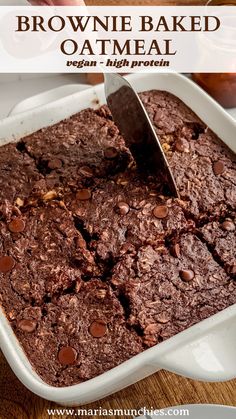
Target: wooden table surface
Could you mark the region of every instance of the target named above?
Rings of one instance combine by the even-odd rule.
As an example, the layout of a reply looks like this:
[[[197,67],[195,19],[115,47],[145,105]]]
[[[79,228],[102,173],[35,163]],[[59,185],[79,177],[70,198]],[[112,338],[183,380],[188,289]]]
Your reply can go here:
[[[236,406],[236,380],[225,383],[201,383],[174,375],[165,371],[161,371],[148,378],[112,396],[108,397],[102,401],[86,406],[95,409],[101,406],[105,409],[126,409],[137,408],[145,406],[148,408],[162,408],[175,405],[205,403],[222,404]],[[50,418],[46,410],[59,407],[52,403],[48,402],[34,395],[22,385],[11,371],[2,354],[0,352],[0,419],[45,419]],[[201,0],[185,0],[176,2],[171,0],[105,0],[88,0],[86,4],[111,4],[115,5],[120,4],[131,4],[135,5],[150,4],[179,4],[192,5],[205,3]],[[54,418],[68,418],[72,416],[54,416]]]

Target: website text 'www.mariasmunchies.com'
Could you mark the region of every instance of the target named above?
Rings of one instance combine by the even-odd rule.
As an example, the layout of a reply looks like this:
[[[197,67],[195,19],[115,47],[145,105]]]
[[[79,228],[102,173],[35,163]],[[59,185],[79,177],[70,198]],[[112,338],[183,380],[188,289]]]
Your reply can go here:
[[[160,409],[148,408],[144,407],[137,409],[105,409],[101,408],[97,409],[88,409],[84,408],[72,409],[48,409],[47,412],[49,416],[65,416],[67,417],[72,416],[80,418],[89,417],[119,417],[123,418],[127,417],[131,418],[141,416],[148,417],[152,416],[161,417],[172,417],[185,416],[185,417],[189,416],[189,409],[180,409],[174,408]]]

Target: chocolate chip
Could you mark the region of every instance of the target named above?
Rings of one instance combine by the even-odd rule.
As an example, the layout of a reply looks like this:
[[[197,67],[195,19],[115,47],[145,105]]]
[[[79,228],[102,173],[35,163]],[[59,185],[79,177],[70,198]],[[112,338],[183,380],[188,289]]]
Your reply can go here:
[[[159,205],[161,206],[156,206],[153,211],[154,216],[159,219],[163,219],[163,218],[167,217],[168,213],[168,209],[167,206],[163,205]]]
[[[15,260],[10,256],[4,256],[0,257],[0,272],[5,273],[12,270],[15,264]]]
[[[118,155],[118,150],[114,147],[109,147],[104,151],[104,155],[106,159],[115,159]]]
[[[175,150],[179,151],[180,152],[188,152],[189,150],[189,144],[187,140],[183,139],[178,139],[180,140],[176,141],[175,146]]]
[[[57,158],[53,159],[48,162],[48,168],[53,169],[51,170],[59,169],[61,168],[63,164],[61,160]]]
[[[192,281],[195,275],[195,273],[191,270],[181,270],[180,272],[180,276],[183,281],[187,282]]]
[[[170,252],[173,257],[178,258],[179,258],[181,254],[180,249],[180,245],[177,243],[173,245],[170,248]]]
[[[77,355],[77,351],[72,347],[68,346],[66,347],[62,347],[59,352],[58,355],[58,359],[61,364],[64,365],[74,364],[75,360],[76,362]]]
[[[92,336],[96,338],[100,338],[104,336],[106,334],[107,328],[106,322],[105,322],[102,320],[96,320],[92,322],[89,328],[89,331]]]
[[[25,227],[25,222],[20,218],[15,218],[8,224],[8,228],[11,232],[15,233],[19,233],[24,231]]]
[[[25,332],[30,333],[31,333],[36,329],[37,323],[35,320],[25,319],[18,321],[18,328]]]
[[[91,168],[87,166],[83,166],[78,170],[79,174],[80,174],[84,177],[86,178],[90,178],[93,177],[93,173]]]
[[[82,190],[78,190],[76,194],[76,198],[79,200],[85,201],[83,200],[89,200],[91,197],[91,191],[88,189],[80,189]]]
[[[219,160],[220,161],[215,162],[213,165],[213,171],[215,175],[219,175],[223,173],[225,169],[224,164],[223,162]]]
[[[226,231],[234,231],[235,229],[235,225],[232,220],[225,220],[222,224],[222,228]]]
[[[119,203],[118,201],[116,208],[117,212],[121,215],[125,215],[128,214],[129,210],[130,209],[128,204],[126,202],[120,201]]]

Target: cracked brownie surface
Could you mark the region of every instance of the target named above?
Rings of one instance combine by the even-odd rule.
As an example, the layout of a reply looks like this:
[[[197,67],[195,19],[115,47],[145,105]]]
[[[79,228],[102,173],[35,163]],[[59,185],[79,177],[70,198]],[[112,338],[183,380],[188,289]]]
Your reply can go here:
[[[141,247],[136,255],[126,257],[116,266],[114,274],[114,285],[116,278],[123,279],[119,284],[120,291],[125,295],[130,311],[128,321],[130,325],[138,326],[143,332],[145,345],[151,346],[166,339],[225,308],[236,301],[236,284],[228,279],[226,272],[218,265],[205,245],[194,234],[184,233],[170,250],[165,247],[155,249],[150,246]]]
[[[181,198],[187,201],[190,214],[195,218],[207,218],[216,216],[224,215],[228,209],[234,209],[236,205],[236,195],[235,191],[236,181],[236,157],[205,124],[202,123],[197,116],[178,99],[169,94],[165,96],[164,93],[151,92],[146,92],[141,95],[148,112],[151,116],[154,125],[162,143],[163,148],[166,153],[167,157],[178,187]]]
[[[104,106],[99,111],[93,112],[89,109],[84,110],[71,118],[52,127],[41,130],[23,139],[21,142],[28,155],[34,159],[39,170],[44,176],[45,183],[44,187],[54,189],[64,186],[77,189],[79,185],[82,186],[90,183],[98,177],[106,177],[122,170],[126,168],[131,158],[130,151],[126,148],[125,143],[118,130],[112,121],[108,108]]]
[[[13,322],[15,331],[31,361],[37,366],[37,370],[51,385],[70,385],[97,376],[142,351],[142,339],[133,331],[127,328],[123,308],[110,287],[104,282],[97,280],[92,280],[86,283],[82,282],[76,293],[61,295],[47,305],[31,308],[27,307],[19,313],[17,321]],[[27,319],[33,324],[34,330],[27,334],[22,326],[22,322]]]
[[[94,377],[118,365],[138,353],[174,335],[236,302],[235,269],[235,248],[236,164],[235,156],[205,124],[180,100],[167,92],[151,91],[140,95],[151,118],[174,174],[180,193],[180,199],[171,199],[161,178],[139,172],[133,158],[112,119],[108,108],[104,106],[97,111],[86,109],[66,120],[21,139],[18,143],[0,147],[0,299],[2,307],[33,367],[46,382],[55,386],[72,385]]]
[[[222,264],[228,274],[235,278],[236,276],[236,218],[235,214],[231,214],[229,217],[225,217],[219,221],[214,221],[210,223],[204,225],[200,230],[202,237],[210,247],[214,255],[221,264]]]
[[[0,202],[6,200],[11,203],[14,203],[17,198],[22,200],[30,196],[32,193],[38,181],[42,180],[42,175],[38,171],[34,161],[26,154],[22,154],[17,148],[16,144],[9,144],[0,148]]]
[[[46,207],[31,208],[25,213],[12,214],[11,221],[7,223],[1,222],[1,253],[6,254],[11,257],[13,266],[8,273],[11,288],[27,302],[33,304],[38,303],[42,303],[45,298],[61,293],[80,281],[83,275],[97,275],[98,273],[92,253],[86,249],[86,245],[80,233],[75,227],[72,216],[64,208],[60,208],[57,203],[50,202]]]
[[[138,174],[136,168],[125,172],[111,180],[103,180],[95,190],[89,189],[88,195],[88,199],[81,200],[79,191],[76,195],[73,194],[65,198],[66,205],[70,208],[76,219],[78,224],[83,226],[83,229],[87,232],[90,248],[96,251],[97,256],[103,261],[110,260],[115,260],[121,255],[125,253],[131,248],[136,248],[144,244],[150,244],[155,246],[164,242],[165,238],[174,234],[194,227],[194,222],[186,218],[184,211],[185,202],[169,198],[159,194],[156,187],[156,183],[154,178],[150,177],[145,180]]]

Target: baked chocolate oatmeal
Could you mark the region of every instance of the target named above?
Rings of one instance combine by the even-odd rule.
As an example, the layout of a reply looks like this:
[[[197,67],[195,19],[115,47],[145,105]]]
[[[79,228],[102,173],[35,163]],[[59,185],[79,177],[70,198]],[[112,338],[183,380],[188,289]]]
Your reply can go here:
[[[70,208],[78,224],[83,226],[87,233],[89,242],[90,248],[96,251],[97,256],[102,260],[115,260],[126,251],[127,247],[132,247],[137,248],[144,244],[158,245],[164,243],[166,237],[176,234],[194,227],[195,223],[186,217],[184,211],[184,202],[180,203],[176,200],[169,197],[160,196],[156,189],[156,183],[154,179],[142,179],[136,171],[129,170],[111,179],[106,179],[93,189],[90,189],[91,199],[81,200],[75,193],[65,197],[66,206]]]
[[[167,92],[151,91],[140,95],[154,125],[174,174],[180,194],[180,199],[171,198],[162,180],[147,173],[139,173],[134,160],[112,119],[108,108],[104,106],[96,111],[87,109],[51,127],[45,128],[14,143],[0,147],[0,299],[2,307],[14,331],[34,368],[44,381],[54,386],[66,386],[82,382],[103,373],[148,348],[167,339],[236,302],[236,253],[235,249],[236,157],[207,126],[180,100]]]
[[[126,297],[130,312],[127,323],[142,330],[144,342],[147,346],[151,346],[162,341],[187,328],[201,320],[206,318],[225,308],[236,301],[236,288],[233,282],[229,280],[227,274],[217,263],[205,245],[193,233],[184,233],[179,240],[169,248],[164,247],[155,249],[151,246],[141,246],[134,256],[126,255],[117,265],[113,277],[113,286],[118,286],[120,290]],[[119,284],[115,281],[119,277]]]
[[[162,143],[163,148],[165,151],[179,190],[181,198],[188,202],[189,214],[195,219],[208,219],[213,217],[227,214],[227,210],[233,210],[236,205],[236,195],[235,191],[236,181],[235,173],[236,163],[236,157],[219,139],[216,135],[197,118],[189,108],[171,95],[164,92],[152,92],[152,98],[149,97],[150,92],[141,93],[141,97],[151,118]]]
[[[81,283],[77,287],[76,292],[61,294],[46,305],[34,307],[26,307],[19,313],[18,330],[17,335],[20,341],[24,341],[24,347],[27,353],[31,353],[31,361],[41,376],[45,378],[53,385],[70,385],[99,375],[106,369],[110,369],[143,350],[142,338],[126,324],[124,309],[109,285],[97,278],[90,281]]]

